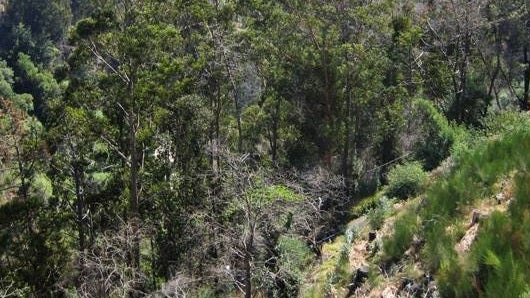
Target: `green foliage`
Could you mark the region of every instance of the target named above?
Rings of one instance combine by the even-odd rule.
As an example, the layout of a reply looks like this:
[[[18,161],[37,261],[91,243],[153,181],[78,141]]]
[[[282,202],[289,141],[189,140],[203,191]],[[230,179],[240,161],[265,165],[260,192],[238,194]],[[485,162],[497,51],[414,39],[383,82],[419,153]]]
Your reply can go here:
[[[300,239],[289,236],[281,236],[277,242],[276,249],[278,250],[279,256],[278,264],[281,277],[287,279],[293,279],[296,281],[296,285],[300,284],[303,280],[305,276],[307,267],[312,263],[314,255],[313,254],[308,247],[305,242]]]
[[[33,110],[33,103],[32,101],[33,97],[29,94],[16,94],[14,90],[13,91],[15,81],[14,78],[14,71],[9,67],[8,67],[6,62],[0,59],[0,98],[8,99],[12,100],[15,105],[19,108],[25,111],[29,112]]]
[[[41,1],[31,0],[21,0],[19,1],[5,1],[5,11],[2,12],[2,19],[0,23],[0,34],[4,37],[0,42],[0,56],[4,59],[8,61],[10,66],[14,67],[19,53],[24,53],[32,56],[35,62],[48,66],[61,54],[55,45],[61,42],[67,31],[71,21],[70,1],[64,0],[45,0]]]
[[[351,280],[351,269],[349,266],[349,255],[352,243],[356,236],[353,231],[348,231],[343,235],[339,236],[329,243],[325,243],[322,248],[322,253],[328,257],[318,266],[317,272],[314,272],[314,283],[307,289],[303,292],[303,296],[308,297],[320,297],[325,296],[332,292],[332,289],[336,289],[346,287]]]
[[[78,21],[70,34],[70,41],[79,41],[86,38],[113,28],[116,24],[116,17],[115,13],[109,10],[99,10],[95,12],[93,17],[89,17]]]
[[[512,297],[518,297],[524,294],[530,285],[526,277],[530,274],[530,268],[526,262],[526,257],[530,251],[527,240],[530,235],[530,226],[528,222],[528,217],[530,197],[530,187],[528,187],[528,174],[520,173],[516,179],[517,190],[515,196],[515,200],[510,207],[509,214],[503,214],[495,211],[487,221],[484,227],[480,232],[477,241],[472,250],[470,260],[474,269],[474,273],[479,279],[486,297],[495,297],[499,295],[504,295]]]
[[[380,229],[385,220],[390,214],[393,210],[393,205],[394,201],[384,196],[380,198],[376,208],[373,209],[368,212],[368,216],[370,227],[375,230]]]
[[[465,139],[465,129],[450,123],[440,111],[438,111],[431,101],[420,99],[415,99],[413,106],[413,112],[412,116],[414,120],[419,122],[421,127],[419,129],[420,137],[414,147],[414,154],[416,159],[422,161],[426,170],[431,170],[437,167],[443,160],[449,156],[452,148],[461,147]]]
[[[390,197],[394,197],[401,199],[417,195],[424,189],[428,180],[428,176],[419,162],[409,162],[402,165],[398,165],[391,169],[388,174],[388,184],[385,190],[386,194]]]
[[[527,106],[528,65],[524,64],[528,39],[525,25],[528,15],[522,0],[507,2],[493,0],[486,5],[460,0],[449,6],[442,0],[419,6],[415,1],[162,1],[0,0],[0,99],[7,98],[0,108],[0,294],[13,284],[19,296],[84,296],[79,285],[89,268],[83,260],[70,258],[89,250],[94,260],[103,260],[109,251],[119,251],[118,268],[150,278],[124,285],[113,275],[86,280],[89,285],[103,279],[124,295],[131,286],[148,293],[178,275],[193,296],[229,296],[248,279],[252,282],[252,296],[297,296],[313,255],[305,240],[317,251],[323,238],[335,233],[352,201],[369,181],[389,180],[383,192],[357,203],[351,211],[353,217],[367,215],[371,228],[378,230],[392,209],[393,199],[418,195],[427,184],[427,173],[450,155],[452,171],[428,189],[421,206],[397,216],[393,236],[384,242],[385,261],[394,261],[409,247],[414,234],[426,239],[422,255],[429,270],[436,272],[441,296],[522,295],[530,289],[525,282],[528,249],[526,175],[517,182],[518,194],[507,217],[495,214],[482,227],[471,257],[461,260],[452,247],[465,232],[465,225],[457,220],[476,200],[491,196],[500,177],[528,170],[529,126],[527,114],[511,112],[485,113],[512,105]],[[339,296],[352,279],[348,259],[354,232],[322,244],[322,266],[315,274],[314,296]],[[122,234],[138,236],[138,226],[146,227],[148,234],[105,250],[98,242],[119,239]],[[343,175],[333,183],[304,174],[320,168]],[[388,164],[409,151],[415,160],[389,170]],[[131,231],[118,229],[124,222],[131,225]],[[230,264],[228,271],[219,270],[220,263]],[[497,108],[488,107],[496,97]]]
[[[501,136],[512,133],[517,131],[530,129],[530,120],[527,114],[519,111],[504,110],[504,111],[495,112],[488,113],[488,115],[482,119],[481,124],[485,131],[486,136]]]
[[[70,3],[65,0],[46,0],[42,1],[30,0],[21,0],[19,1],[9,1],[6,10],[7,18],[6,22],[11,25],[15,25],[22,23],[29,27],[37,40],[44,38],[49,38],[53,41],[60,41],[67,29],[71,19]]]
[[[455,120],[460,123],[470,126],[475,126],[479,125],[482,118],[486,115],[488,107],[491,103],[492,97],[487,91],[483,83],[484,78],[474,73],[468,75],[466,83],[466,92],[462,94],[455,94],[456,100],[452,101],[447,114],[449,119]]]
[[[52,100],[57,100],[62,94],[63,90],[63,86],[60,85],[49,71],[39,69],[33,62],[30,56],[23,53],[18,54],[17,66],[20,70],[23,81],[21,88],[23,91],[33,95],[35,104],[35,112],[38,118],[42,121],[46,118],[48,105]]]
[[[390,238],[384,239],[383,246],[384,256],[384,260],[389,261],[394,261],[400,259],[405,251],[410,247],[414,234],[418,233],[419,227],[419,218],[417,214],[412,210],[408,210],[403,213],[399,214],[394,224],[394,230],[392,235]]]
[[[218,297],[215,295],[215,291],[210,288],[204,287],[202,287],[197,291],[196,296],[196,297],[201,298],[213,298]]]
[[[350,213],[353,218],[357,218],[368,213],[372,210],[380,206],[382,202],[386,199],[383,192],[379,192],[371,196],[364,198],[359,202],[355,204]]]
[[[426,241],[422,256],[431,271],[436,272],[440,292],[442,296],[471,297],[482,295],[488,297],[507,296],[518,297],[527,291],[528,284],[525,278],[529,273],[530,267],[526,266],[524,259],[529,252],[525,240],[528,236],[528,209],[529,195],[526,170],[530,165],[530,160],[523,152],[530,147],[530,138],[527,122],[516,114],[508,113],[487,120],[488,126],[496,137],[482,140],[474,150],[468,150],[459,157],[451,175],[436,183],[426,192],[425,207],[419,214],[425,224],[421,231]],[[479,233],[468,255],[458,256],[453,247],[462,237],[460,218],[464,215],[461,211],[478,200],[488,199],[492,196],[495,183],[513,171],[519,173],[514,181],[517,191],[509,208],[509,215],[494,211],[479,227]],[[517,123],[507,130],[496,124],[497,121],[501,123]]]
[[[246,195],[250,196],[252,201],[256,201],[263,202],[266,204],[273,203],[276,201],[295,202],[300,202],[304,197],[283,185],[265,185],[267,186],[251,189],[250,192]]]
[[[32,195],[38,198],[43,200],[47,200],[51,198],[53,195],[53,189],[52,182],[49,177],[42,173],[38,173],[40,174],[35,175],[32,185]]]

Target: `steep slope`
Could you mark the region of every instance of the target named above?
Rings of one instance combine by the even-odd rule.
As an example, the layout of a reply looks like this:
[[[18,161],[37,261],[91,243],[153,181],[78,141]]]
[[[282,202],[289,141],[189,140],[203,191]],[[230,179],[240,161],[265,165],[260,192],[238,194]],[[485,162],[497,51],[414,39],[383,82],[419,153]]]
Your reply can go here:
[[[527,153],[530,148],[530,131],[522,127],[510,132],[482,141],[476,148],[456,157],[431,173],[430,184],[425,192],[418,196],[402,201],[389,200],[381,193],[364,201],[379,201],[371,211],[364,210],[363,214],[348,225],[345,235],[324,246],[323,260],[311,273],[302,296],[311,297],[517,297],[530,293],[530,284],[527,278],[530,274],[530,184],[530,157]]]

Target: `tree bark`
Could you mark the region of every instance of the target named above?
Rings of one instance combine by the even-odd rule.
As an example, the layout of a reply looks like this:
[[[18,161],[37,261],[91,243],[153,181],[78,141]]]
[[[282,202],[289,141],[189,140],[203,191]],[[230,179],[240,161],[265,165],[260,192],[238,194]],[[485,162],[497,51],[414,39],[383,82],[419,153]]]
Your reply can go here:
[[[344,123],[344,128],[345,132],[343,148],[342,165],[342,174],[345,180],[346,196],[349,197],[351,192],[350,157],[351,132],[351,119],[352,115],[351,110],[351,94],[349,78],[346,78],[346,113]]]
[[[278,96],[275,106],[274,111],[272,124],[271,147],[271,158],[274,165],[277,165],[278,138],[279,132],[281,108],[281,96]]]
[[[523,48],[524,62],[526,66],[524,73],[524,79],[523,77],[524,85],[524,93],[523,98],[520,104],[520,108],[524,111],[528,111],[529,109],[529,101],[530,79],[530,61],[528,55],[528,48],[529,47],[525,46]]]
[[[252,260],[252,255],[254,236],[254,228],[252,224],[249,224],[249,233],[248,237],[245,242],[245,248],[244,267],[245,275],[244,282],[244,286],[245,298],[252,298],[252,272],[251,268]]]
[[[139,212],[138,176],[139,168],[139,161],[137,147],[137,140],[136,136],[137,132],[137,117],[135,112],[134,103],[133,84],[132,81],[128,83],[128,94],[129,98],[132,102],[128,112],[129,132],[130,165],[130,183],[129,187],[130,195],[130,219],[133,235],[133,239],[131,257],[131,266],[137,269],[140,267],[140,237],[138,232],[140,223]]]
[[[84,218],[83,218],[85,206],[84,201],[82,187],[83,174],[83,170],[79,162],[75,161],[73,165],[73,175],[75,185],[76,203],[76,211],[78,234],[79,249],[82,253],[86,247],[86,235],[85,231]]]

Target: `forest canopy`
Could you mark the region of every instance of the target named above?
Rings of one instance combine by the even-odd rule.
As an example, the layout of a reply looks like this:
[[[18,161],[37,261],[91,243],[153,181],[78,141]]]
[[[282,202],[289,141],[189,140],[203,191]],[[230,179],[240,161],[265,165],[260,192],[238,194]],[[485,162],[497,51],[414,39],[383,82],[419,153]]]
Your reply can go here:
[[[235,295],[273,297],[297,297],[309,265],[320,257],[322,244],[337,235],[350,215],[349,210],[363,198],[388,186],[398,198],[419,193],[428,180],[426,172],[436,168],[451,155],[461,156],[487,131],[500,131],[530,110],[529,8],[527,1],[473,0],[330,0],[283,1],[197,0],[0,0],[0,229],[0,296],[63,297],[179,296],[206,297]]]

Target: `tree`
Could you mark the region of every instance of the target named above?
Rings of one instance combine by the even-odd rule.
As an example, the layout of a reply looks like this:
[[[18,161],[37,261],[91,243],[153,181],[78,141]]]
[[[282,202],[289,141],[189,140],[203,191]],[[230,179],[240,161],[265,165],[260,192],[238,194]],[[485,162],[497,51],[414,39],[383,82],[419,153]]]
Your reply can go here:
[[[0,31],[4,37],[0,45],[0,55],[12,65],[17,58],[18,53],[24,53],[30,55],[38,63],[42,63],[48,65],[56,56],[56,50],[52,49],[63,39],[66,34],[72,18],[69,1],[65,0],[48,0],[44,1],[32,0],[22,0],[18,1],[7,1],[0,25]]]
[[[448,65],[449,76],[451,83],[451,100],[444,107],[449,118],[460,123],[477,124],[477,119],[485,113],[485,108],[489,103],[490,98],[484,85],[474,78],[473,63],[476,57],[478,35],[484,32],[486,20],[482,12],[486,2],[482,0],[474,0],[472,1],[439,1],[429,4],[428,12],[429,18],[426,22],[429,29],[429,38],[423,39],[426,43],[425,48],[429,53],[434,53],[434,57],[441,57]]]
[[[0,260],[4,265],[0,271],[3,276],[8,278],[2,286],[9,286],[10,282],[15,284],[17,288],[22,289],[27,288],[25,294],[41,296],[53,296],[55,292],[54,285],[58,281],[67,256],[65,241],[59,241],[62,237],[62,219],[53,196],[53,189],[50,181],[46,174],[46,161],[49,153],[42,138],[43,126],[33,117],[29,116],[28,112],[10,100],[2,99],[0,103],[0,132],[1,136],[0,147],[2,154],[2,172],[0,178],[0,187],[2,195],[2,203],[0,207]]]

